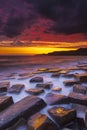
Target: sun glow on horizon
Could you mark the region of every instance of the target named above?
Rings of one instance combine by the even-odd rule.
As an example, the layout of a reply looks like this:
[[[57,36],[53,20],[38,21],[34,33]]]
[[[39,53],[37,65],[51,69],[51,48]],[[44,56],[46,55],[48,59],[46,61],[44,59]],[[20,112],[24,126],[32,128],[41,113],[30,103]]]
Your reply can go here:
[[[78,48],[69,48],[71,49],[67,48],[60,48],[46,47],[0,47],[0,55],[29,55],[42,54],[48,54],[49,52],[60,51],[64,51],[75,50]]]

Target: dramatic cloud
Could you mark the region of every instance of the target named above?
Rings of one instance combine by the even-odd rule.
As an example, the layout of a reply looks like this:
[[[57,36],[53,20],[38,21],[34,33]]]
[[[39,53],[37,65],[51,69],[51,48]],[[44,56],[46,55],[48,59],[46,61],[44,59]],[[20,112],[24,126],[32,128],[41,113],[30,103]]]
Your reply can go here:
[[[87,0],[0,0],[0,35],[4,35],[12,38],[13,37],[21,35],[26,29],[35,28],[32,26],[35,26],[37,24],[43,26],[38,29],[42,34],[42,30],[44,34],[65,34],[63,35],[69,34],[73,34],[78,33],[87,34],[87,16],[86,18],[87,12]],[[47,25],[47,27],[38,23],[38,19],[45,19],[46,21],[51,20],[51,24]],[[41,30],[39,29],[43,28],[45,29]],[[39,40],[39,35],[38,38]]]
[[[37,0],[33,2],[36,2],[37,8],[39,12],[41,15],[54,21],[55,23],[52,29],[51,27],[49,31],[52,31],[56,33],[72,34],[75,33],[87,33],[87,19],[86,14],[87,16],[87,0]]]
[[[34,6],[30,4],[26,4],[24,1],[20,0],[16,1],[18,0],[12,1],[14,0],[6,0],[8,1],[4,0],[3,1],[1,0],[0,1],[0,34],[6,35],[6,36],[10,37],[14,37],[19,35],[25,30],[23,29],[30,28],[33,23],[34,25],[34,23],[36,20],[38,16],[38,15],[34,10]]]

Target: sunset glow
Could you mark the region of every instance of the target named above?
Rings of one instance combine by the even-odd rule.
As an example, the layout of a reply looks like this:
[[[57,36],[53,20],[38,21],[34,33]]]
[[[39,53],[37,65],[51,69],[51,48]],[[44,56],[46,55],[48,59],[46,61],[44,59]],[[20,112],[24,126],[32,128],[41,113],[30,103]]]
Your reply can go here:
[[[69,48],[57,48],[43,47],[1,47],[0,50],[0,54],[3,55],[26,55],[31,54],[29,55],[42,54],[46,54],[50,52],[59,51],[66,51],[70,50]],[[70,49],[72,50],[75,50],[75,48],[74,48]]]

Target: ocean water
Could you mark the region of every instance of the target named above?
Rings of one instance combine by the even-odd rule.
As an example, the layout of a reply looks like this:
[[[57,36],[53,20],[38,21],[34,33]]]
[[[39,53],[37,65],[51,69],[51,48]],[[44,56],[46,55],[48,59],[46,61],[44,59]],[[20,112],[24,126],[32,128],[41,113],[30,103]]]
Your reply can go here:
[[[5,81],[10,81],[10,87],[14,84],[22,83],[26,86],[25,87],[21,92],[20,94],[14,94],[6,93],[6,95],[9,95],[13,97],[14,102],[16,102],[31,94],[26,93],[25,90],[25,89],[30,88],[35,88],[36,84],[37,83],[30,83],[29,80],[33,77],[38,76],[42,76],[44,80],[44,83],[48,82],[52,82],[53,83],[53,87],[57,87],[58,86],[62,88],[62,91],[58,92],[55,92],[55,93],[67,95],[71,92],[72,92],[73,88],[74,87],[65,87],[63,83],[63,81],[68,79],[68,78],[61,76],[58,78],[53,78],[51,77],[52,73],[48,73],[42,72],[44,73],[38,73],[37,71],[38,69],[47,68],[55,69],[56,68],[66,69],[70,67],[75,67],[82,64],[87,64],[87,56],[1,56],[0,59],[0,82]],[[74,108],[76,107],[77,111],[77,113],[78,117],[82,117],[84,120],[85,116],[85,109],[87,109],[86,107],[78,105],[78,106],[73,106]],[[19,74],[23,74],[25,73],[34,74],[32,75],[34,76],[23,79],[19,79]],[[15,127],[15,130],[26,130],[26,125],[24,124],[22,124]],[[45,93],[39,95],[39,97],[40,97],[45,100],[45,97],[47,93],[52,92],[52,89],[48,90],[45,90]],[[42,110],[41,109],[41,113],[47,114],[49,117],[50,118],[51,118],[48,113],[47,111],[51,106],[48,105],[47,107]],[[83,73],[86,71],[82,70],[74,70],[72,71],[68,73]],[[67,107],[71,107],[71,105],[63,105],[62,106]],[[9,77],[9,75],[13,75],[13,79],[12,77]],[[62,105],[56,105],[56,106],[60,106]],[[69,79],[74,79],[72,78],[71,78]],[[77,109],[80,108],[82,109]],[[85,85],[87,85],[86,83]]]

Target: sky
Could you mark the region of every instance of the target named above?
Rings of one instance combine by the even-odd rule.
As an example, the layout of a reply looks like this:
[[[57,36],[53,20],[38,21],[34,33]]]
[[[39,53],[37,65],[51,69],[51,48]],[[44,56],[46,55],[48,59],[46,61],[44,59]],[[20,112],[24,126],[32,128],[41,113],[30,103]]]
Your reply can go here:
[[[38,54],[47,53],[55,51],[60,51],[65,50],[65,51],[78,49],[79,48],[86,48],[87,46],[87,0],[0,0],[0,54],[11,54],[9,55],[16,54]]]

